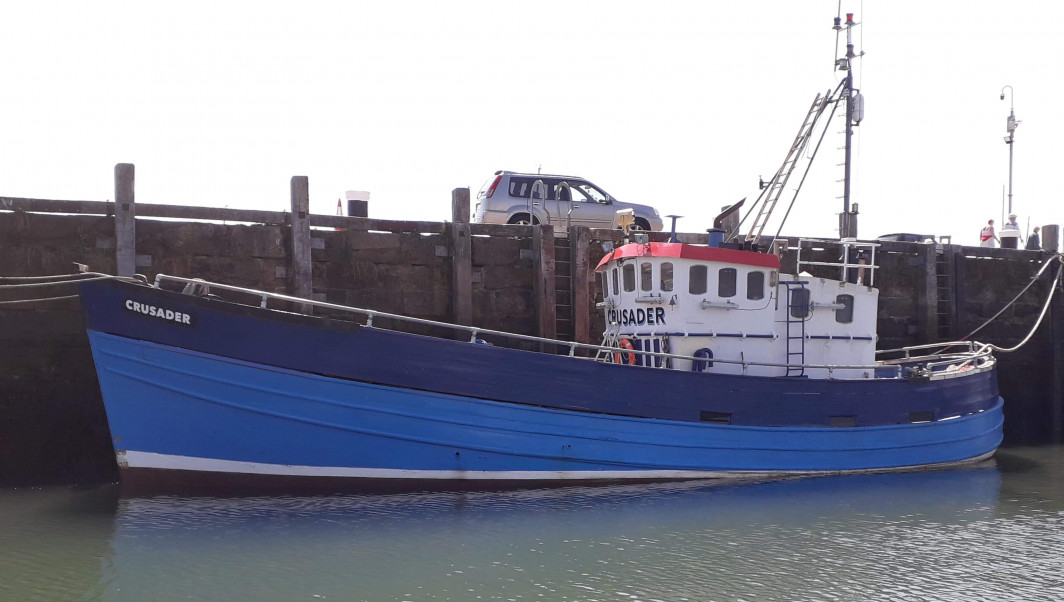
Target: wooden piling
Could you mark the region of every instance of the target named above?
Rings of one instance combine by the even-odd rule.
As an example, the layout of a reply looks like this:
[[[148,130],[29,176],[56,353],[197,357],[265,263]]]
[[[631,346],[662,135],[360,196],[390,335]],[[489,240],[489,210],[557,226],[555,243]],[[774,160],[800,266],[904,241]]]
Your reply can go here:
[[[554,339],[557,335],[556,314],[555,259],[553,236],[553,227],[548,225],[533,226],[533,291],[532,300],[537,319],[538,336]]]
[[[590,344],[590,280],[592,276],[590,268],[590,230],[586,227],[574,226],[569,229],[571,268],[572,312],[573,320],[573,341]]]
[[[115,167],[114,172],[115,194],[115,209],[114,216],[116,275],[121,276],[133,276],[136,272],[136,246],[134,190],[134,164],[119,163]]]
[[[929,342],[939,340],[939,321],[938,317],[939,307],[938,272],[937,259],[938,251],[935,244],[918,245],[918,251],[923,261],[924,271],[924,277],[921,285],[922,301],[919,305],[919,321],[922,327],[922,339]]]
[[[289,233],[291,245],[290,263],[291,283],[291,294],[295,296],[310,299],[312,295],[311,243],[309,210],[309,182],[307,176],[293,176],[290,183],[291,201],[291,212],[289,216]]]
[[[472,272],[471,239],[469,223],[470,209],[470,190],[466,188],[457,188],[452,191],[452,219],[451,230],[453,251],[452,256],[452,318],[455,323],[465,325],[472,325]]]

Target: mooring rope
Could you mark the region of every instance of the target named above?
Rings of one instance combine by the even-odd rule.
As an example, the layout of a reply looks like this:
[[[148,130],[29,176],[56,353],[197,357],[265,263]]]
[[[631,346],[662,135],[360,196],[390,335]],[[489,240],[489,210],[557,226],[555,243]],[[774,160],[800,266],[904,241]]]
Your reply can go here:
[[[18,300],[0,301],[0,305],[5,305],[28,304],[61,300],[78,298],[80,295],[68,295],[66,296],[37,298]]]
[[[43,276],[12,276],[6,277],[0,276],[0,282],[7,281],[27,281],[50,280],[59,280],[82,279],[86,276],[93,275],[106,275],[101,273],[91,272],[77,272],[79,273],[67,274],[63,274]]]
[[[33,288],[65,286],[84,282],[111,279],[122,279],[129,280],[130,278],[94,272],[85,272],[76,274],[63,274],[51,276],[19,277],[0,277],[0,290],[11,290]],[[33,298],[13,300],[0,300],[0,305],[14,305],[56,301],[76,298],[80,295],[71,295]],[[41,282],[28,282],[16,284],[2,284],[4,281],[45,280]],[[132,277],[146,283],[145,276],[137,275]]]
[[[1046,269],[1055,261],[1062,264],[1053,280],[1046,301],[1036,322],[1024,339],[1014,347],[1006,348],[989,343],[985,344],[996,352],[1009,353],[1016,351],[1025,345],[1033,336],[1038,329],[1050,306],[1056,289],[1061,279],[1061,274],[1064,269],[1064,255],[1056,254],[1047,259],[1038,272],[1024,288],[1018,294],[993,316],[960,340],[967,340],[995,320],[1011,306],[1028,290],[1037,282]]]
[[[34,282],[18,284],[0,284],[0,290],[11,289],[56,286],[61,286],[80,283],[79,282],[116,278],[119,278],[116,276],[104,274],[85,273],[91,277],[84,277],[76,279],[65,279],[56,281],[38,282]],[[4,278],[0,278],[0,281],[6,280],[23,279],[20,277],[8,277]]]

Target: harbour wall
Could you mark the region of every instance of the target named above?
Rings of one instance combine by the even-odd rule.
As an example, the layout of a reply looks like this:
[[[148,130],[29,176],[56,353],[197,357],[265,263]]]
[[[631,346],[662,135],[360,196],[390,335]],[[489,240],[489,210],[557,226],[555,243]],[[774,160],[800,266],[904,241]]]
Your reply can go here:
[[[116,166],[116,202],[0,198],[0,359],[0,484],[92,483],[117,479],[102,403],[74,285],[46,285],[39,277],[70,273],[78,269],[117,275],[143,274],[150,282],[158,273],[191,277],[431,320],[597,344],[606,324],[595,304],[603,297],[593,270],[609,245],[621,243],[621,232],[574,227],[561,238],[548,226],[498,226],[469,223],[469,189],[451,191],[452,222],[397,221],[309,214],[306,177],[292,178],[290,211],[274,212],[159,205],[134,202],[131,165]],[[883,241],[874,254],[874,285],[880,290],[879,323],[880,349],[959,339],[979,327],[1026,287],[1050,255],[1045,252]],[[1006,403],[1006,444],[1041,444],[1061,441],[1062,296],[1057,296],[1041,328],[1020,351],[999,355],[999,380]],[[1006,347],[1019,343],[1037,321],[1048,292],[1052,268],[1014,303],[973,338]],[[842,251],[836,242],[789,239],[781,257],[785,270],[794,273],[799,257],[812,277],[838,277],[838,269],[815,264],[837,262]],[[682,242],[704,242],[705,233],[678,234]],[[666,233],[651,233],[651,240],[666,240]],[[432,331],[431,326],[414,326],[415,331]]]

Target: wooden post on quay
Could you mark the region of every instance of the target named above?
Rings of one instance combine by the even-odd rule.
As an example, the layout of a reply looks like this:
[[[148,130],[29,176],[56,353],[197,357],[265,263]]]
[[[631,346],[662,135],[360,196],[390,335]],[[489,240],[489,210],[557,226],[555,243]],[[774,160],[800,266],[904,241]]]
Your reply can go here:
[[[537,320],[538,336],[552,339],[557,338],[556,311],[555,264],[555,253],[553,235],[553,227],[548,225],[533,226],[533,303]]]
[[[457,188],[452,191],[452,219],[451,230],[453,251],[452,256],[452,288],[453,322],[463,325],[472,325],[472,296],[471,292],[472,276],[471,239],[469,222],[470,210],[470,188]]]
[[[121,163],[116,165],[114,171],[115,193],[115,210],[114,219],[115,241],[116,275],[121,276],[133,276],[136,272],[135,212],[134,181],[134,165]]]
[[[937,253],[935,244],[919,245],[924,265],[924,276],[921,286],[923,303],[921,307],[918,300],[919,323],[922,327],[922,334],[921,338],[923,343],[931,343],[940,340],[938,324],[939,299],[937,265]]]
[[[590,343],[590,292],[589,288],[590,270],[590,232],[587,227],[573,226],[569,232],[570,247],[573,333],[573,341],[583,343]]]
[[[291,212],[289,216],[289,233],[291,245],[290,266],[292,295],[299,297],[310,299],[312,294],[311,238],[310,233],[309,204],[309,184],[307,176],[292,176],[290,185],[291,195]]]

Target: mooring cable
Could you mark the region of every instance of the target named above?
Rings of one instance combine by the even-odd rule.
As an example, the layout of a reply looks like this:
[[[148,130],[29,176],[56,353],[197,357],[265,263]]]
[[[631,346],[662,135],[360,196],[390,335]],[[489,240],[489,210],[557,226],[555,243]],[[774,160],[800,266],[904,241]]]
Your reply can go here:
[[[73,279],[67,278],[62,280],[42,282],[33,282],[17,284],[0,284],[0,290],[11,289],[56,286],[61,286],[75,284],[82,282],[107,279],[120,278],[117,276],[94,273],[86,273],[87,277]],[[24,279],[23,277],[3,277],[0,281],[5,280]],[[25,277],[25,279],[49,278],[51,277]]]
[[[1056,254],[1049,258],[1031,280],[1018,294],[993,316],[967,335],[958,340],[963,341],[967,340],[995,320],[1019,299],[1041,276],[1044,272],[1055,260],[1062,264],[1052,282],[1048,297],[1036,322],[1025,338],[1016,346],[1009,348],[1005,348],[992,344],[987,344],[992,350],[1004,353],[1008,353],[1016,351],[1028,342],[1037,330],[1049,308],[1056,289],[1060,281],[1061,273],[1064,269],[1064,255]]]
[[[47,287],[63,286],[85,282],[112,279],[130,280],[130,278],[95,272],[85,272],[77,274],[64,274],[51,276],[23,277],[0,277],[0,282],[14,280],[33,280],[52,279],[51,281],[41,282],[31,282],[16,284],[0,284],[0,290],[6,290]],[[0,305],[13,305],[55,301],[77,298],[79,294],[62,296],[9,300],[0,300]],[[137,274],[132,278],[147,283],[146,279],[143,275]]]

